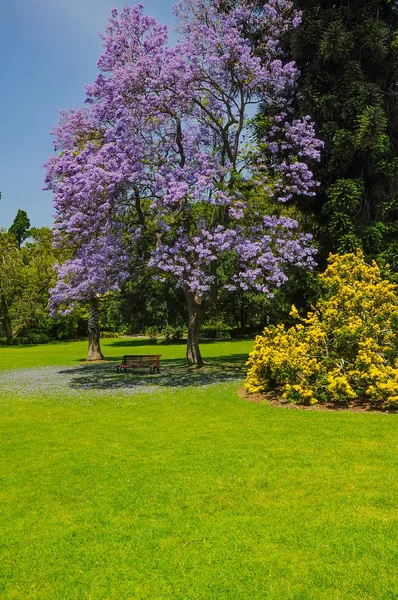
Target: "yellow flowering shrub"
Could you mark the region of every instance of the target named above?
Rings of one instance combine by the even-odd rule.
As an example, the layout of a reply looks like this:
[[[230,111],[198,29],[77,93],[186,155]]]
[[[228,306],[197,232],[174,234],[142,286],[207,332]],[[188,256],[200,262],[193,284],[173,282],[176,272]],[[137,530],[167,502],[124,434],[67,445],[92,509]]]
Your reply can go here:
[[[348,402],[354,400],[363,400],[382,406],[398,406],[398,286],[383,277],[376,263],[367,264],[361,251],[355,254],[331,255],[325,272],[320,276],[324,293],[323,297],[305,318],[301,318],[293,305],[291,314],[299,323],[288,329],[283,325],[266,328],[261,336],[256,337],[254,351],[249,355],[246,388],[249,393],[255,393],[276,390],[287,400],[294,403],[314,404],[325,402]]]

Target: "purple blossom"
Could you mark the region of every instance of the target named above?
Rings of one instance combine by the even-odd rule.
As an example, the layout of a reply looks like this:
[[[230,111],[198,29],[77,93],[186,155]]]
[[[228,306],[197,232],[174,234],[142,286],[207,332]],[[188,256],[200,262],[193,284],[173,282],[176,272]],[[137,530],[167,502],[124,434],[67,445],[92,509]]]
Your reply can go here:
[[[310,164],[320,158],[321,143],[316,138],[311,118],[289,119],[297,75],[296,65],[285,60],[279,39],[289,28],[299,25],[300,17],[289,0],[270,0],[257,12],[244,1],[226,14],[220,0],[182,0],[174,7],[181,36],[175,47],[168,46],[168,29],[144,14],[143,5],[113,11],[103,38],[103,52],[98,62],[99,72],[93,84],[86,86],[86,109],[62,114],[54,133],[57,156],[50,158],[46,166],[46,186],[53,191],[58,237],[66,236],[77,248],[77,255],[59,269],[59,281],[53,292],[54,306],[87,297],[90,293],[101,294],[118,287],[127,274],[127,245],[137,243],[148,224],[157,241],[148,264],[161,275],[168,276],[197,302],[213,302],[221,292],[252,288],[268,294],[286,280],[285,269],[288,263],[312,267],[314,253],[308,236],[299,233],[295,221],[278,217],[265,217],[252,209],[250,196],[242,192],[242,183],[254,182],[265,197],[285,202],[297,195],[314,195],[316,187]],[[258,147],[251,144],[250,114],[259,103],[281,107],[267,135]],[[261,42],[256,46],[251,42],[256,33],[261,32]],[[229,267],[219,270],[224,257]]]

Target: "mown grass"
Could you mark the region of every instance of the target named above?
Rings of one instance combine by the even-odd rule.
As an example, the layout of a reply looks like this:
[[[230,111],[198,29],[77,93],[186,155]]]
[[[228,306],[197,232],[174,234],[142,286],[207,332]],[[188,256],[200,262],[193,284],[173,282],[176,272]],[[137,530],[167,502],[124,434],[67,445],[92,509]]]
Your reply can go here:
[[[0,372],[0,598],[31,600],[129,599],[390,600],[398,598],[397,415],[290,410],[245,402],[239,396],[242,358],[250,348],[248,341],[206,344],[203,351],[212,365],[199,374],[187,372],[181,361],[184,346],[161,347],[166,360],[160,376],[131,374],[116,376],[112,364],[76,368],[84,347],[77,344],[40,347],[41,363],[32,348],[0,350],[3,365],[16,365],[9,355],[19,356],[18,368],[42,364],[48,368]],[[131,351],[114,340],[106,341],[105,355],[115,358]],[[54,391],[46,385],[54,378]],[[71,369],[50,366],[64,364]]]
[[[8,346],[0,346],[0,370],[59,365],[69,365],[83,363],[87,355],[87,342],[60,342],[46,345]],[[162,360],[184,360],[186,352],[186,342],[167,344],[157,344],[146,338],[118,338],[101,340],[101,345],[105,360],[119,361],[126,354],[162,354]],[[203,341],[201,345],[202,353],[205,359],[212,359],[217,362],[224,362],[223,357],[244,363],[245,359],[253,346],[253,341],[247,340],[239,340],[235,341]]]

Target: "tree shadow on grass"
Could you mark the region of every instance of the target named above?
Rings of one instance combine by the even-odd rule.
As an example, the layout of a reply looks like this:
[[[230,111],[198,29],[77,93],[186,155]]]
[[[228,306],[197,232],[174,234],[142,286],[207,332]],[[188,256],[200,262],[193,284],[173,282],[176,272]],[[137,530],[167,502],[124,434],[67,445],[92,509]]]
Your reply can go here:
[[[78,390],[127,390],[132,388],[159,387],[197,387],[214,384],[224,383],[241,379],[245,376],[244,362],[247,355],[235,355],[237,356],[219,357],[210,360],[202,369],[191,368],[186,365],[185,359],[175,360],[165,360],[161,362],[160,373],[149,373],[147,369],[130,370],[126,373],[117,373],[115,366],[111,364],[98,364],[63,370],[58,373],[70,376],[69,387]]]
[[[241,353],[239,354],[235,354],[220,356],[213,357],[206,359],[206,366],[210,366],[222,369],[234,368],[243,370],[245,373],[245,365],[248,358],[248,353]]]
[[[137,348],[145,346],[156,346],[157,344],[156,340],[152,340],[148,338],[137,339],[137,338],[132,339],[128,338],[118,338],[117,341],[108,341],[110,339],[102,340],[102,342],[106,341],[105,348],[109,347],[124,348]]]

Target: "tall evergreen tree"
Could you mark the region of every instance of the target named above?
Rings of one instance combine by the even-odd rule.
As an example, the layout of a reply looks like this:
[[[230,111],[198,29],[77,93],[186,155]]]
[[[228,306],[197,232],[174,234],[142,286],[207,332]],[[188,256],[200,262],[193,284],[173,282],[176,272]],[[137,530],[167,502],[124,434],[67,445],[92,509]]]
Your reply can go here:
[[[15,218],[11,226],[7,232],[11,234],[16,238],[19,249],[23,242],[29,237],[30,225],[30,221],[26,212],[26,211],[19,209]]]
[[[322,163],[318,166],[317,175],[322,185],[315,201],[301,207],[315,211],[319,237],[324,255],[331,251],[347,252],[361,246],[369,256],[383,255],[398,271],[398,3],[394,0],[296,0],[296,7],[304,13],[301,27],[290,32],[289,41],[291,52],[301,72],[299,98],[297,108],[298,114],[310,114],[315,121],[319,136],[325,143]]]

